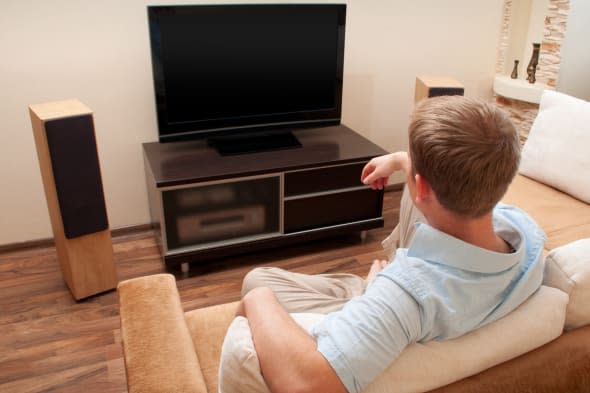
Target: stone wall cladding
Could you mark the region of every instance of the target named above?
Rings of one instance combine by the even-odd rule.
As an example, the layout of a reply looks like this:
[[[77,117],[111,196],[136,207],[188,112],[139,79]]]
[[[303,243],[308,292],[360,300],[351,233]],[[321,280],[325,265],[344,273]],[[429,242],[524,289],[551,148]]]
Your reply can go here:
[[[508,47],[509,41],[510,25],[510,21],[512,10],[512,0],[505,0],[504,2],[502,18],[502,25],[500,38],[498,46],[496,68],[496,74],[503,74],[505,69],[506,54]]]
[[[496,96],[496,103],[501,107],[508,112],[519,134],[519,138],[522,146],[526,142],[533,122],[538,112],[538,104],[529,103],[500,96]]]
[[[536,76],[539,81],[555,89],[559,73],[561,57],[561,49],[567,25],[567,20],[569,12],[569,0],[549,0],[548,12],[545,18],[545,28],[543,40],[541,46]]]

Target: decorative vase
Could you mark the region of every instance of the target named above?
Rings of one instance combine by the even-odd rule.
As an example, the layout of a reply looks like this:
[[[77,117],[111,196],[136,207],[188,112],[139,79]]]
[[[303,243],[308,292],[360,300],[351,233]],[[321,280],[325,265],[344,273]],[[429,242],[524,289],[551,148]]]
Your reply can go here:
[[[511,74],[511,78],[513,79],[517,79],[518,75],[518,68],[519,60],[514,60],[514,66]]]
[[[535,77],[536,69],[538,63],[540,47],[540,43],[533,43],[533,50],[531,58],[529,63],[527,67],[527,80],[531,83],[535,83],[536,79]]]

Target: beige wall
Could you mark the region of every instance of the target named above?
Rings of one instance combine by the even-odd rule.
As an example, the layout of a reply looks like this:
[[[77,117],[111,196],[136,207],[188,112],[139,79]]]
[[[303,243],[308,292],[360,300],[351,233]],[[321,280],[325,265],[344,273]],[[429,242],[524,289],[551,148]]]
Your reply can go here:
[[[0,245],[52,237],[27,108],[29,104],[77,97],[93,110],[109,219],[112,228],[148,223],[149,219],[142,158],[141,143],[157,139],[146,13],[147,0],[104,1],[62,0],[3,0],[0,24]],[[412,104],[415,75],[449,75],[465,83],[467,95],[490,97],[496,59],[496,47],[499,39],[502,0],[473,1],[469,0],[424,0],[408,1],[386,0],[348,0],[343,122],[388,150],[406,149],[407,141],[405,131]],[[402,181],[402,177],[395,177],[392,182]]]
[[[589,101],[590,101],[590,74],[588,71],[590,68],[590,52],[588,49],[588,38],[590,35],[590,26],[587,21],[590,20],[590,2],[586,0],[570,0],[570,13],[568,19],[568,24],[561,52],[561,64],[557,88],[558,91]]]

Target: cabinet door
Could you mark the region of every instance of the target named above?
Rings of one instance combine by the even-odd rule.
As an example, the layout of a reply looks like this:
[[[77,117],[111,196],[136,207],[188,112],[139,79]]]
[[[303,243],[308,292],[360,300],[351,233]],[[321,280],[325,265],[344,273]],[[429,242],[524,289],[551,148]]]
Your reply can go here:
[[[376,191],[369,188],[362,188],[353,190],[342,190],[341,192],[325,193],[285,200],[284,211],[284,219],[285,233],[292,233],[300,231],[351,223],[381,217],[383,195],[383,191]]]
[[[339,165],[289,172],[285,173],[285,197],[346,188],[362,186],[360,178],[365,162]]]
[[[168,250],[183,248],[205,248],[217,245],[234,243],[245,239],[263,235],[280,233],[280,175],[270,177],[236,180],[184,188],[166,190],[161,193],[164,213],[166,242]]]

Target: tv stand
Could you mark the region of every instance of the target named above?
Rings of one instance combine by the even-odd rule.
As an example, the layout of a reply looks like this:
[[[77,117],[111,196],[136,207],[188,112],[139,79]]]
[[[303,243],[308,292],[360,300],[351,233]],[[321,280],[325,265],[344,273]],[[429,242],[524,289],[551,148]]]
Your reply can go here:
[[[211,138],[208,141],[209,146],[213,147],[222,155],[227,155],[242,154],[274,150],[280,150],[296,148],[300,148],[301,144],[291,131],[270,131],[268,132],[260,132],[226,136]]]
[[[249,154],[222,156],[204,141],[165,143],[143,143],[148,193],[152,221],[159,229],[159,243],[166,266],[182,266],[184,270],[191,263],[202,263],[206,260],[249,252],[356,231],[360,232],[384,225],[382,214],[383,191],[374,190],[360,182],[361,170],[369,159],[387,152],[345,126],[339,125],[330,127],[295,130],[292,134],[301,142],[301,147],[289,150],[273,150]]]

